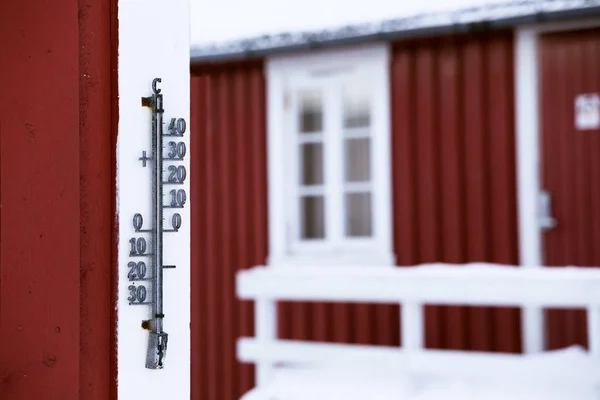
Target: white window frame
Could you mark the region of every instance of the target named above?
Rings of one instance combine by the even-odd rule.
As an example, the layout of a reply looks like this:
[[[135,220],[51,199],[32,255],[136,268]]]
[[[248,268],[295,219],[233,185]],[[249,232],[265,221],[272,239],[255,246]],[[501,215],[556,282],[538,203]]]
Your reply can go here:
[[[269,265],[281,266],[296,265],[359,265],[382,266],[394,265],[392,230],[390,100],[389,48],[387,44],[374,44],[344,48],[312,51],[301,54],[275,56],[267,60],[267,121],[269,240]],[[297,197],[290,187],[296,184],[297,160],[297,138],[292,126],[294,108],[291,103],[293,90],[299,86],[312,86],[330,80],[331,76],[349,76],[356,71],[370,77],[375,93],[380,94],[372,99],[371,130],[371,158],[372,210],[372,225],[373,239],[345,239],[339,242],[300,243],[294,239],[293,229],[298,218],[296,210]],[[342,167],[342,147],[338,146],[334,157],[324,158],[324,163],[331,163],[337,173]],[[326,187],[326,190],[343,190],[339,187]],[[342,226],[337,216],[336,226]]]

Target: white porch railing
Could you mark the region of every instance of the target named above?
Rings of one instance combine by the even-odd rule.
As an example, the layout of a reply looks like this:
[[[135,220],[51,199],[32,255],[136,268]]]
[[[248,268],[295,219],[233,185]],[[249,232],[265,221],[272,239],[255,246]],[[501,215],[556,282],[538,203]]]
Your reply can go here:
[[[508,371],[513,380],[534,379],[550,383],[570,382],[600,384],[600,268],[515,268],[486,264],[472,264],[463,266],[441,265],[426,265],[414,267],[296,267],[290,268],[258,267],[237,273],[237,293],[240,299],[255,299],[255,338],[241,338],[238,342],[238,356],[241,361],[255,363],[257,367],[257,385],[262,386],[269,382],[274,365],[279,362],[324,365],[373,363],[413,373],[452,375],[463,377],[489,377],[499,370]],[[565,365],[539,373],[528,366],[523,355],[435,350],[423,349],[424,326],[422,306],[428,304],[445,305],[526,306],[561,308],[584,308],[588,311],[589,367],[583,375],[580,369]],[[323,301],[401,304],[401,348],[377,346],[333,344],[280,340],[276,336],[276,305],[277,300],[298,301]]]

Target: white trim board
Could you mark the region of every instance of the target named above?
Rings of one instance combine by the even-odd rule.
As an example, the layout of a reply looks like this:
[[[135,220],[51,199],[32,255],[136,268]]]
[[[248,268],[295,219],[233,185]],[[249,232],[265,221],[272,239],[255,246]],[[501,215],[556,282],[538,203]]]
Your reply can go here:
[[[156,0],[119,0],[119,61],[118,65],[119,113],[117,148],[118,270],[117,330],[118,399],[190,399],[190,207],[193,199],[189,199],[190,169],[190,132],[189,0],[174,0],[167,2]],[[163,264],[177,266],[164,271],[163,292],[164,331],[168,334],[167,350],[163,369],[146,369],[146,360],[150,333],[142,327],[142,321],[152,318],[152,308],[148,305],[129,305],[130,287],[149,287],[147,301],[151,300],[152,290],[150,281],[129,281],[129,262],[146,262],[149,278],[153,268],[150,257],[130,257],[130,238],[146,238],[148,252],[154,252],[149,233],[137,233],[131,223],[135,213],[142,213],[144,230],[152,226],[152,160],[145,169],[139,159],[143,151],[152,156],[152,110],[141,105],[141,98],[153,95],[152,82],[156,77],[162,80],[156,85],[163,97],[164,117],[164,133],[168,133],[170,118],[184,118],[188,125],[183,137],[177,138],[177,142],[185,142],[188,151],[183,161],[172,162],[164,161],[164,170],[171,165],[184,166],[188,173],[183,184],[165,186],[164,203],[168,202],[170,189],[184,189],[189,196],[185,206],[175,211],[181,215],[182,224],[178,232],[163,235]],[[175,210],[164,211],[165,222],[164,230],[172,227],[169,223]],[[163,158],[167,156],[169,140],[165,137]],[[162,179],[167,179],[168,172],[164,171]]]
[[[541,34],[546,33],[582,29],[600,26],[600,19],[595,18],[573,22],[527,25],[517,29],[515,33],[515,56],[514,60],[515,76],[515,121],[517,173],[519,243],[520,264],[527,268],[543,267],[543,232],[540,228],[538,217],[539,213],[538,197],[542,187],[541,175],[540,126],[538,59],[538,39]],[[543,309],[536,307],[525,307],[522,314],[523,338],[523,350],[527,353],[539,352],[545,348]]]

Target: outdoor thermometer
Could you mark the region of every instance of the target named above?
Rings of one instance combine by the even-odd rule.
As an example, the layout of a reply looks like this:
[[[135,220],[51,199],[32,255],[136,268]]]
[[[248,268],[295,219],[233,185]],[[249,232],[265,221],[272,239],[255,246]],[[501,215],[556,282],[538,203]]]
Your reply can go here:
[[[183,186],[187,174],[185,166],[180,164],[186,157],[186,143],[181,140],[186,131],[186,121],[182,118],[170,118],[167,126],[163,117],[164,111],[163,96],[158,85],[162,78],[155,78],[152,82],[152,95],[141,99],[142,106],[151,108],[151,139],[152,147],[150,156],[144,150],[139,158],[142,168],[150,167],[151,174],[150,178],[152,203],[151,215],[145,216],[140,213],[135,213],[132,219],[133,226],[136,236],[129,240],[130,247],[128,267],[129,293],[129,305],[147,305],[152,310],[150,319],[142,322],[142,327],[150,332],[146,358],[146,369],[162,369],[166,355],[168,338],[163,326],[164,317],[163,308],[163,269],[175,268],[175,265],[165,265],[163,257],[165,250],[163,244],[163,235],[169,233],[177,233],[182,226],[182,218],[178,210],[184,208],[187,196]],[[148,216],[151,222],[145,222]]]

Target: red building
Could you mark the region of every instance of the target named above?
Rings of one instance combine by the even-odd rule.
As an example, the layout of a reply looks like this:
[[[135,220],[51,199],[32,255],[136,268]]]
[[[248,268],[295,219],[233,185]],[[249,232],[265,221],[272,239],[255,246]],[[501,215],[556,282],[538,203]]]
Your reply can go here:
[[[253,369],[236,362],[235,339],[253,334],[252,306],[235,300],[235,271],[257,265],[350,264],[403,266],[437,262],[457,264],[480,262],[530,266],[599,265],[600,195],[594,182],[600,171],[595,155],[600,149],[600,21],[598,15],[600,3],[529,1],[439,15],[425,16],[316,32],[283,34],[192,48],[192,108],[194,181],[192,303],[192,359],[193,399],[233,400],[253,386]],[[508,352],[532,351],[586,343],[583,312],[527,309],[427,306],[425,313],[427,347]],[[393,305],[295,304],[279,305],[280,337],[350,343],[400,344],[399,309]]]
[[[253,386],[253,370],[236,362],[235,338],[253,335],[253,310],[235,299],[235,271],[256,265],[357,264],[368,266],[484,262],[527,266],[600,266],[600,191],[595,183],[600,170],[595,151],[600,149],[600,1],[528,1],[496,7],[299,34],[283,35],[192,49],[191,187],[192,219],[192,399],[234,400]],[[118,4],[117,0],[41,2],[23,0],[0,4],[0,278],[0,399],[115,399],[117,395],[116,340],[117,250],[115,189],[118,110]],[[543,321],[538,310],[429,306],[426,310],[426,346],[516,352],[587,342],[582,311],[547,312]],[[336,342],[400,344],[399,307],[338,304],[281,304],[280,336]]]

